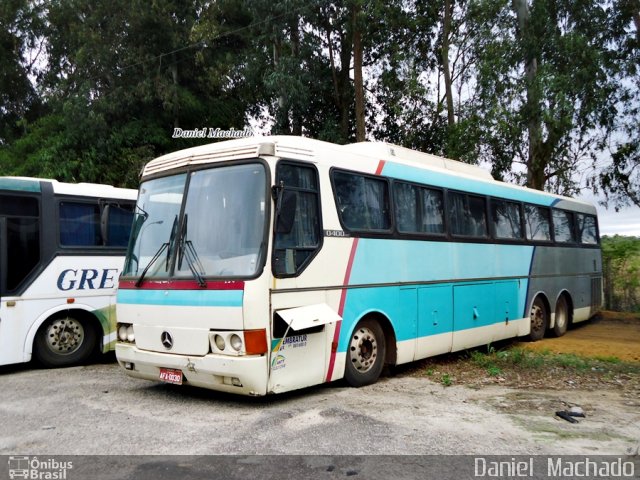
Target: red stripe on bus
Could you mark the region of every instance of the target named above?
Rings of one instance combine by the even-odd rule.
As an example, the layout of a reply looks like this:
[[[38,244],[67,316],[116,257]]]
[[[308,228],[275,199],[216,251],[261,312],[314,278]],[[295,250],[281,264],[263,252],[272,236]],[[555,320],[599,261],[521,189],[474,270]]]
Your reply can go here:
[[[376,171],[375,173],[376,175],[380,175],[381,174],[383,169],[386,162],[384,160],[380,160]]]
[[[144,280],[138,288],[135,280],[121,280],[119,283],[119,289],[165,290],[244,290],[245,281],[207,281],[206,286],[202,287],[194,280]]]
[[[339,339],[342,321],[340,321],[336,324],[330,357],[330,360],[327,373],[326,382],[330,382],[333,372]],[[348,286],[359,238],[355,238],[352,245],[343,284],[344,286]],[[343,317],[344,307],[346,301],[347,289],[343,287],[341,295],[338,314]]]

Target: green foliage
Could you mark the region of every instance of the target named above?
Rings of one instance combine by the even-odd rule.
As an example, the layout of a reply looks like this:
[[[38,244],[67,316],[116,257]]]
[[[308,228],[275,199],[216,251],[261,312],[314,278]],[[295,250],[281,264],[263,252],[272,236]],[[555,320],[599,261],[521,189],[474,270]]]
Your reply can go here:
[[[344,144],[355,140],[354,38],[362,38],[366,120],[368,139],[382,140],[472,163],[489,162],[496,177],[563,193],[573,193],[586,182],[603,192],[613,204],[640,203],[640,67],[637,0],[559,2],[555,0],[440,0],[426,3],[416,0],[328,0],[242,1],[115,0],[108,2],[81,0],[6,0],[0,4],[0,174],[51,176],[61,180],[105,182],[136,187],[139,167],[154,156],[207,141],[171,139],[174,128],[243,128],[251,120],[272,133],[303,135]],[[596,177],[577,178],[573,172],[606,158]],[[37,62],[38,51],[46,61]]]
[[[623,311],[640,312],[640,238],[620,236],[606,237],[601,240],[605,278],[605,295],[606,305],[608,309]]]

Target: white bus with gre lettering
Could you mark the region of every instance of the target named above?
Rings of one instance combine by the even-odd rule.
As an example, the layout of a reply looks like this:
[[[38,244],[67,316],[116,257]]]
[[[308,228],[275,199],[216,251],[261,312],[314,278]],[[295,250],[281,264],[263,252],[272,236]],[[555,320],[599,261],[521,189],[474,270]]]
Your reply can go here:
[[[115,349],[115,293],[131,228],[136,191],[97,184],[72,184],[34,178],[0,177],[0,365],[28,362],[34,356],[43,366],[52,367],[72,365],[84,362],[97,350],[104,352]]]

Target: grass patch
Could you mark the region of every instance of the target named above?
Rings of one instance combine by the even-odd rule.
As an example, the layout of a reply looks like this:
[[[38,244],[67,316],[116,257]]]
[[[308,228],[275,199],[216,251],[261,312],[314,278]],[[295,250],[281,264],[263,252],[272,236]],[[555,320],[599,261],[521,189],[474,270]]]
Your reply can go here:
[[[513,342],[504,343],[440,356],[424,360],[415,369],[415,374],[431,378],[446,387],[454,384],[476,386],[483,384],[497,383],[501,385],[525,388],[579,388],[596,389],[610,387],[629,389],[640,392],[640,363],[623,361],[613,356],[588,357],[569,353],[554,353],[547,350],[538,351],[526,349]]]
[[[547,350],[539,351],[533,351],[518,347],[507,347],[506,349],[497,351],[491,350],[485,353],[480,350],[472,350],[469,355],[471,362],[481,368],[488,369],[503,368],[501,369],[517,368],[523,370],[537,370],[543,368],[560,368],[579,373],[590,371],[597,371],[605,367],[609,370],[614,367],[617,372],[639,373],[640,365],[632,363],[623,362],[616,357],[587,357],[574,354],[553,353]]]

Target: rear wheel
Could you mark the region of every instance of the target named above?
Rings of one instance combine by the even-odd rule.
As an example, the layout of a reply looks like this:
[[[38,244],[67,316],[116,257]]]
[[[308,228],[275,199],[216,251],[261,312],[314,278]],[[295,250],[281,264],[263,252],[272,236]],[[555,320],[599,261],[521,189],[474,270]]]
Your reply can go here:
[[[375,319],[363,319],[358,323],[351,336],[348,347],[345,371],[345,379],[350,386],[359,387],[370,384],[375,383],[379,377],[383,368],[386,348],[384,334],[380,325]]]
[[[86,322],[69,315],[62,315],[51,319],[44,323],[37,333],[34,343],[34,355],[41,364],[47,367],[61,367],[79,364],[87,360],[95,349],[98,337],[94,328]]]
[[[569,322],[569,310],[567,301],[565,297],[562,296],[558,298],[556,305],[555,314],[555,323],[553,328],[553,332],[554,336],[559,337],[565,334],[567,330]]]
[[[539,295],[534,301],[531,308],[530,317],[531,327],[529,337],[531,341],[537,341],[543,338],[549,323],[548,317],[549,317],[548,311],[544,302]]]

